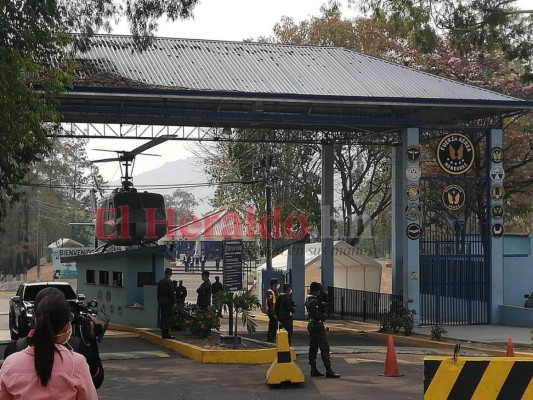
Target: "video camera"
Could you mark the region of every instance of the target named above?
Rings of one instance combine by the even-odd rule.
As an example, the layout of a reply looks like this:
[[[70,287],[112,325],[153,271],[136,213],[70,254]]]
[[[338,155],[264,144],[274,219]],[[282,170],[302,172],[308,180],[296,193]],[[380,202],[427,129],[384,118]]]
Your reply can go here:
[[[95,300],[90,300],[86,305],[79,301],[76,304],[76,309],[74,313],[74,318],[72,322],[74,329],[73,335],[81,337],[80,338],[85,341],[97,339],[98,343],[102,341],[109,324],[110,318],[102,309],[98,310],[98,302]]]

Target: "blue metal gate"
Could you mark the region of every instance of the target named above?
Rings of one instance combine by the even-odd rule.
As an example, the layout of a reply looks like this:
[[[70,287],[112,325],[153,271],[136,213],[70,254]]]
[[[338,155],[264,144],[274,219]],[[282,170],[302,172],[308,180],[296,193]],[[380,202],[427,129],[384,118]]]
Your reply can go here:
[[[420,311],[419,320],[422,325],[442,324],[446,325],[479,324],[489,323],[490,283],[490,243],[487,225],[487,175],[485,171],[475,171],[459,176],[443,176],[423,177],[420,181],[420,197],[422,234],[420,238]],[[464,189],[465,203],[460,209],[450,210],[445,203],[444,194],[451,184]],[[477,140],[478,145],[482,138],[481,134]]]

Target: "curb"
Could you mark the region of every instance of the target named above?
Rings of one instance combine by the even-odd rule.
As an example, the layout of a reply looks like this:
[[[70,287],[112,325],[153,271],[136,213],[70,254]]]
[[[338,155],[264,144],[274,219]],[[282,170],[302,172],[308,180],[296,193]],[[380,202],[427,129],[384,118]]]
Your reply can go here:
[[[326,326],[329,326],[331,331],[348,331],[356,333],[363,333],[372,338],[376,339],[383,340],[385,348],[389,336],[392,336],[395,344],[400,344],[415,347],[423,347],[444,350],[448,350],[452,356],[456,344],[460,343],[462,349],[476,352],[490,354],[488,355],[499,357],[505,356],[507,350],[488,349],[478,346],[474,343],[470,344],[466,344],[459,341],[456,343],[434,341],[429,339],[424,339],[407,336],[388,333],[384,333],[373,331],[366,331],[361,329],[351,328],[344,325],[335,324],[334,320],[331,322],[327,321]],[[520,357],[529,357],[533,356],[533,352],[520,352],[515,351],[515,356]],[[307,321],[297,320],[293,320],[294,326],[307,327]],[[254,315],[253,318],[262,321],[268,321],[268,317],[261,315]],[[450,338],[449,340],[454,340]]]
[[[155,344],[169,349],[188,358],[201,363],[212,364],[244,364],[248,365],[257,364],[270,364],[277,358],[277,349],[233,350],[216,350],[206,349],[173,339],[162,339],[159,335],[142,328],[136,328],[135,331],[141,338]],[[295,351],[291,349],[291,353],[296,357]]]
[[[183,356],[200,363],[217,364],[243,364],[247,365],[260,364],[271,364],[277,357],[277,348],[264,349],[244,350],[223,349],[219,350],[205,349],[201,347],[193,345],[173,339],[162,339],[159,334],[155,334],[146,328],[137,328],[115,324],[110,324],[109,329],[126,332],[130,334],[134,334],[142,339],[162,347],[167,348]],[[295,358],[296,354],[292,348],[291,352]],[[260,342],[252,339],[243,338],[255,342]]]

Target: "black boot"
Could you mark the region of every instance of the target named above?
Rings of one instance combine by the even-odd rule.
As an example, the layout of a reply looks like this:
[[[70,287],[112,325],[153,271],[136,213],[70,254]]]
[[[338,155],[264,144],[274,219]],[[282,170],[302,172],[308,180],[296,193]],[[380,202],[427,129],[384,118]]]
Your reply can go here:
[[[164,330],[162,330],[162,338],[167,339],[175,339],[175,336],[174,336],[170,334],[168,329]]]
[[[311,377],[322,377],[325,375],[319,371],[316,366],[316,364],[311,364]]]
[[[326,367],[326,378],[340,378],[340,374],[335,373],[332,369],[331,367]]]

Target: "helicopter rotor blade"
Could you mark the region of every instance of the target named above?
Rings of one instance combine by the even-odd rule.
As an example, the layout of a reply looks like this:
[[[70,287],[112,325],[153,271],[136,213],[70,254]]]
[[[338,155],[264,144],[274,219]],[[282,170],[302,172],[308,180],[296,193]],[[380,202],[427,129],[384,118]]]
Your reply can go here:
[[[161,155],[159,154],[143,153],[141,154],[137,154],[140,156],[152,156],[161,157]]]
[[[90,149],[93,151],[110,152],[117,153],[121,153],[122,151],[115,150],[103,149]]]
[[[111,158],[95,160],[92,160],[91,163],[100,163],[116,161],[120,161],[121,160],[117,157],[113,158]]]
[[[155,138],[130,151],[125,151],[122,157],[123,157],[127,159],[132,158],[146,150],[164,142],[170,139],[172,137],[167,135],[163,135]]]

